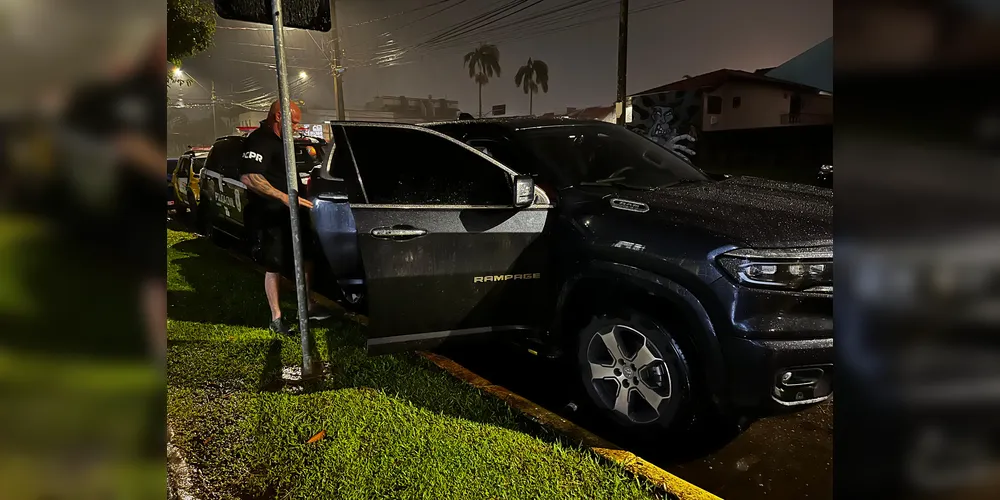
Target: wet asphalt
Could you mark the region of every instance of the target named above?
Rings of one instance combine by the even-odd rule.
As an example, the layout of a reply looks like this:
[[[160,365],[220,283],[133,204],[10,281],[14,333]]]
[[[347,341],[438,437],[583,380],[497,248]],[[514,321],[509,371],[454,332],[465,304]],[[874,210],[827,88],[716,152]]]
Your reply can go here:
[[[493,383],[505,387],[683,479],[726,499],[766,499],[773,500],[832,499],[833,402],[829,401],[799,412],[757,420],[739,435],[736,430],[694,436],[687,443],[630,436],[617,432],[582,401],[579,394],[567,388],[578,386],[573,379],[574,375],[564,364],[533,355],[516,346],[504,344],[484,349],[468,346],[439,350],[444,354]]]

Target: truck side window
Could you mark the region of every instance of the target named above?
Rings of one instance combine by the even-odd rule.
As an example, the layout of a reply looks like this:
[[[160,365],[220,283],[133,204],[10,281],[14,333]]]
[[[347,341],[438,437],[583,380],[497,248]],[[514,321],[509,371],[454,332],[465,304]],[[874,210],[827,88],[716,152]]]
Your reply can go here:
[[[358,178],[359,176],[352,161],[350,149],[346,145],[346,136],[342,127],[334,126],[331,131],[334,141],[329,145],[327,154],[332,155],[329,176],[343,180],[339,183],[348,196],[349,203],[364,203],[365,201]]]
[[[461,146],[431,133],[407,128],[362,126],[346,128],[350,145],[358,165],[370,203],[389,204],[463,205],[510,206],[512,202],[512,190],[508,174],[501,168]]]

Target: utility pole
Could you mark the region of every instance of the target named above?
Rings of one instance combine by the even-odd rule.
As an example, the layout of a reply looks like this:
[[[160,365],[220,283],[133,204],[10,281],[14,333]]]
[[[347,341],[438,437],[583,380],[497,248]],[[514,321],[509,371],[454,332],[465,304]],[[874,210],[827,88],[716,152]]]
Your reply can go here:
[[[212,109],[213,131],[213,141],[219,137],[217,130],[216,105],[216,100],[217,100],[215,88],[214,78],[211,83],[211,93]]]
[[[337,114],[338,120],[342,121],[346,120],[346,116],[343,93],[342,78],[343,69],[341,65],[340,35],[337,26],[337,18],[335,8],[336,4],[336,0],[330,0],[333,39],[332,42],[333,53],[332,64],[332,75],[334,79],[334,90],[337,102]]]
[[[625,124],[626,77],[627,71],[627,52],[628,30],[628,11],[629,9],[628,0],[620,0],[620,16],[618,50],[617,87],[617,96],[616,111],[618,111],[617,122],[620,126]]]

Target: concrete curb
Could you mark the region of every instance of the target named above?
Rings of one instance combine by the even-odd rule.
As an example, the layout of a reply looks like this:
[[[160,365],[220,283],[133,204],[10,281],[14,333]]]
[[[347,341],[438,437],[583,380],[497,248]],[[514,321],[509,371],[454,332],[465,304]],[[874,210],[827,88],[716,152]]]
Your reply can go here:
[[[594,434],[566,419],[501,386],[495,385],[445,356],[427,352],[418,352],[419,355],[433,363],[441,369],[464,382],[503,401],[536,422],[552,429],[575,442],[590,449],[600,457],[622,467],[628,472],[644,479],[673,497],[682,500],[722,500],[721,498],[699,487],[676,476],[626,450]],[[310,292],[310,298],[328,309],[342,311],[343,317],[367,326],[369,318],[347,311],[338,303],[315,292]],[[238,260],[248,263],[262,274],[264,270],[251,260],[241,255],[230,252]],[[295,289],[294,281],[282,276],[282,284],[291,290]]]
[[[168,433],[167,450],[167,472],[168,500],[198,500],[198,498],[194,493],[194,472],[188,464],[179,448],[173,444],[173,433],[172,428],[168,425],[167,429]]]

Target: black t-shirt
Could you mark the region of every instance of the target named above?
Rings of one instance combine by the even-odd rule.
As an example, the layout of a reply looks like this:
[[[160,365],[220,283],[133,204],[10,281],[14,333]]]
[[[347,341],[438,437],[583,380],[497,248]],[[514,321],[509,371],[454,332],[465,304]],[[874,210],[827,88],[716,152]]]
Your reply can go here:
[[[244,141],[243,150],[239,170],[240,175],[253,174],[260,174],[274,187],[280,191],[287,193],[287,177],[284,158],[283,143],[280,137],[276,135],[270,127],[261,122],[261,126],[250,134]],[[286,209],[285,205],[278,200],[268,197],[263,197],[248,190],[248,208],[252,206],[257,209],[272,210]]]

